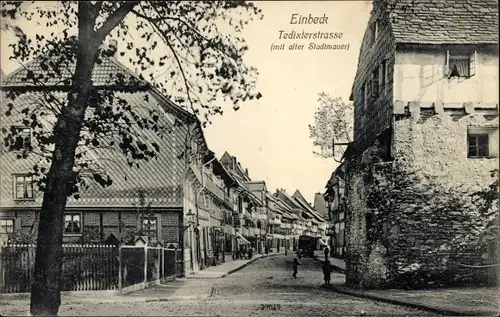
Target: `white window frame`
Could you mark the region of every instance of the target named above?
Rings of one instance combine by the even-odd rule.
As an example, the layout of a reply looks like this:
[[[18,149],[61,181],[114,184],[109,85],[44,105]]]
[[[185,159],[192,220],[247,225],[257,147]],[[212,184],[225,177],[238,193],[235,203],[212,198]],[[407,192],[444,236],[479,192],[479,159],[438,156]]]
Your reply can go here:
[[[495,158],[499,156],[498,142],[498,136],[499,130],[495,127],[476,127],[472,126],[467,128],[467,137],[466,141],[467,151],[467,157],[471,159],[490,158]],[[470,152],[470,148],[469,141],[470,137],[478,137],[481,136],[487,136],[487,155],[479,155],[471,156],[469,152]],[[495,140],[495,133],[496,137],[497,140]]]
[[[66,212],[64,215],[64,236],[81,236],[83,233],[83,214],[80,212]],[[71,220],[69,221],[76,222],[73,220],[75,216],[78,216],[79,220],[79,226],[80,224],[79,232],[68,232],[66,231],[68,218],[69,216]]]
[[[14,191],[13,189],[14,196],[14,200],[35,200],[35,196],[33,182],[34,184],[33,178],[34,177],[27,174],[14,174],[13,177],[13,183]],[[23,177],[23,182],[19,184],[22,184],[23,188],[23,193],[22,197],[18,197],[18,177],[19,178]],[[31,196],[27,193],[29,193],[28,189],[32,190],[31,191]],[[32,179],[28,181],[27,182],[27,178]],[[26,193],[26,198],[24,194],[24,193]]]
[[[470,78],[476,74],[478,57],[477,49],[469,53],[470,54],[464,53],[458,53],[456,54],[448,50],[446,51],[445,70],[445,76],[450,79],[455,78]],[[452,70],[450,68],[450,59],[459,59],[468,60],[468,74],[463,76],[455,77],[451,77]]]
[[[14,232],[16,228],[15,223],[15,219],[11,218],[1,218],[0,221],[0,234],[9,234]],[[13,223],[12,224],[12,226],[10,226],[6,223],[9,222]],[[12,228],[12,231],[7,231],[7,228],[10,228],[8,227]],[[4,229],[5,227],[5,231]]]
[[[142,223],[143,233],[145,233],[146,236],[148,236],[148,232],[155,232],[155,237],[152,237],[159,241],[159,230],[158,223],[159,225],[158,217],[148,217],[142,219]],[[149,227],[147,227],[147,222],[153,222],[155,226],[155,229],[149,229]]]

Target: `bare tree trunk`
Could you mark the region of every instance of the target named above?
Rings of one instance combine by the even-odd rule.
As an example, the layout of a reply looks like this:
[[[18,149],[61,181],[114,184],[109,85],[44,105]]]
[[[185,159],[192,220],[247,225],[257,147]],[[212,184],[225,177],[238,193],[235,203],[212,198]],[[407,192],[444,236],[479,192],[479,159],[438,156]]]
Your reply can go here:
[[[48,172],[46,185],[40,217],[35,261],[34,280],[31,289],[31,301],[30,310],[32,315],[55,316],[58,312],[61,301],[60,295],[62,283],[62,248],[64,225],[64,214],[67,198],[70,190],[69,186],[75,161],[75,154],[84,118],[88,100],[92,86],[91,76],[95,63],[99,46],[92,37],[94,21],[90,12],[79,12],[80,23],[79,38],[79,48],[71,91],[68,95],[68,102],[67,107],[63,108],[54,129],[55,143],[51,167]]]

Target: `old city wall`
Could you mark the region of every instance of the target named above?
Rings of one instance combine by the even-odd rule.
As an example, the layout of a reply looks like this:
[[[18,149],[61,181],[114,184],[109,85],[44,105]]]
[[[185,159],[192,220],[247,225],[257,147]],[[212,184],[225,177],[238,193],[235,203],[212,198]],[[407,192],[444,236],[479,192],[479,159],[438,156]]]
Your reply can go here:
[[[372,166],[369,171],[356,171],[352,174],[350,182],[349,207],[350,211],[347,219],[348,269],[347,282],[352,285],[370,288],[407,286],[413,283],[414,287],[487,281],[498,278],[498,272],[492,269],[469,268],[499,261],[490,250],[471,247],[475,245],[482,245],[479,239],[487,224],[498,218],[498,212],[482,213],[478,203],[469,195],[485,189],[498,177],[490,173],[498,167],[498,158],[467,159],[467,131],[470,126],[483,126],[498,127],[498,117],[488,121],[484,116],[472,115],[453,117],[445,113],[432,116],[424,120],[417,117],[396,121],[394,126],[393,161]],[[491,142],[498,145],[498,132],[492,135]]]

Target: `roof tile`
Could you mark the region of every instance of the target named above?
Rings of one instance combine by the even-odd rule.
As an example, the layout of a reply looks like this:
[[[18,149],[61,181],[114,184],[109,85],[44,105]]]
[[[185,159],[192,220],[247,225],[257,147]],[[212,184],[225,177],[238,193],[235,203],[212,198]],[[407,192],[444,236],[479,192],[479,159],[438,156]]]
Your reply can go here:
[[[391,0],[396,5],[390,12],[390,22],[396,43],[454,44],[463,44],[498,43],[498,0],[448,0],[444,2],[433,1],[397,0]]]
[[[151,109],[163,114],[158,120],[167,131],[172,129],[173,133],[162,133],[161,137],[153,131],[132,126],[134,134],[146,142],[158,144],[160,151],[156,158],[139,164],[139,168],[129,166],[125,157],[121,152],[118,146],[107,148],[93,148],[87,153],[99,169],[107,172],[113,181],[111,186],[103,188],[94,181],[90,174],[87,181],[88,188],[80,192],[80,199],[69,197],[67,206],[87,205],[130,206],[136,203],[139,189],[144,189],[148,198],[153,199],[156,205],[172,207],[182,207],[182,190],[180,185],[183,177],[184,169],[184,161],[178,157],[187,126],[174,126],[177,110],[169,103],[150,89],[131,92],[116,91],[114,96],[125,100],[129,103],[136,113],[143,117],[148,116]],[[30,206],[39,207],[43,198],[42,193],[36,192],[34,200],[14,200],[12,173],[29,173],[35,164],[44,159],[34,154],[25,159],[16,159],[16,153],[7,151],[1,141],[0,151],[0,207]],[[0,107],[0,122],[6,130],[13,125],[22,125],[22,120],[24,116],[19,113],[25,108],[31,108],[31,113],[35,107],[40,107],[40,100],[44,99],[44,92],[36,88],[29,92],[24,93],[14,100],[7,100],[7,95],[2,90],[2,101]],[[93,76],[95,85],[106,85],[106,78],[119,72],[125,76],[131,72],[110,57],[96,67]],[[2,87],[13,89],[23,86],[30,86],[30,83],[25,83],[26,69],[21,69],[6,77]],[[42,71],[36,60],[25,67],[38,72]],[[52,93],[56,98],[62,100],[66,99],[66,93],[58,91]],[[12,103],[13,110],[11,116],[5,114],[8,103]],[[87,116],[94,110],[89,107]],[[54,79],[53,84],[61,80]]]

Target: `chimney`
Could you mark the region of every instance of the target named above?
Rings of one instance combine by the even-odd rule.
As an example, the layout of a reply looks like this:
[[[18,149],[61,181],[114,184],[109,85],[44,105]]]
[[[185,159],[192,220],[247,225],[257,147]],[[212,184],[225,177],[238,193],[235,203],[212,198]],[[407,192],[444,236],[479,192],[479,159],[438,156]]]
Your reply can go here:
[[[248,177],[248,168],[245,168],[245,172]]]

